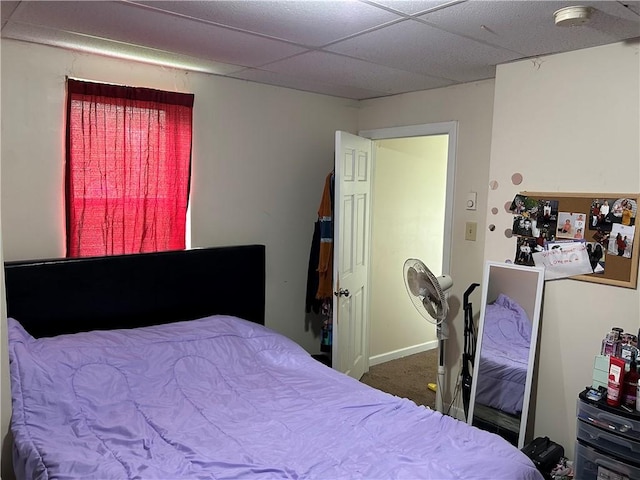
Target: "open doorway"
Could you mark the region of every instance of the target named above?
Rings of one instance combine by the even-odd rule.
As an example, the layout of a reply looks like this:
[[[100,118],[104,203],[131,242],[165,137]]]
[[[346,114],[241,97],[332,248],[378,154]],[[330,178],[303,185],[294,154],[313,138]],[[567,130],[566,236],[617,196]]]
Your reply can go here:
[[[437,275],[450,272],[451,217],[453,198],[453,177],[455,166],[456,122],[440,124],[393,128],[359,133],[373,140],[374,169],[372,187],[369,335],[369,362],[375,376],[376,368],[386,370],[399,368],[415,378],[418,390],[427,390],[427,383],[436,380],[426,380],[427,372],[437,370],[437,340],[436,327],[420,315],[409,300],[405,288],[402,273],[403,262],[410,257],[420,258]],[[424,369],[415,369],[416,362],[427,362]],[[425,396],[419,397],[429,401],[429,392],[424,392]],[[413,379],[405,378],[404,383],[411,383]],[[396,386],[404,391],[402,385]]]
[[[372,184],[370,314],[370,365],[415,353],[437,347],[436,326],[426,321],[409,301],[402,276],[402,268],[406,258],[420,258],[436,276],[443,274],[444,236],[448,135],[435,135],[374,141],[375,171]]]
[[[402,265],[408,257],[421,258],[436,276],[450,271],[454,179],[457,136],[457,122],[418,125],[363,131],[358,134],[373,141],[373,174],[371,226],[369,349],[369,362],[370,366],[437,347],[436,329],[419,314],[408,299],[402,275]]]

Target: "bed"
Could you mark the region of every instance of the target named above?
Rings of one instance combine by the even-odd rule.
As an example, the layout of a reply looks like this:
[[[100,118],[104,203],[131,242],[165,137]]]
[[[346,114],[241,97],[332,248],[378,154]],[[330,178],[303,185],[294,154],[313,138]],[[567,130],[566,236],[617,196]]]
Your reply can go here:
[[[519,415],[522,411],[526,379],[527,375],[531,340],[532,324],[523,308],[514,300],[504,294],[500,294],[494,303],[487,305],[485,314],[482,347],[478,371],[482,376],[483,381],[478,384],[476,391],[476,401],[483,405],[491,407],[512,415]]]
[[[219,478],[408,479],[542,479],[529,458],[501,438],[411,402],[374,389],[323,365],[292,341],[265,327],[265,246],[251,245],[101,258],[7,263],[5,267],[13,412],[11,426],[14,439],[14,467],[18,479],[208,479]]]

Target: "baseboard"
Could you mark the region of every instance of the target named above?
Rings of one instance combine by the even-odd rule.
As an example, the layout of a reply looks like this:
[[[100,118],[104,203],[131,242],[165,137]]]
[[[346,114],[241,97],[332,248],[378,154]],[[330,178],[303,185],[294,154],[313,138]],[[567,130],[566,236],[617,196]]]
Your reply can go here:
[[[426,342],[422,344],[412,346],[373,356],[369,358],[369,366],[372,366],[383,363],[410,355],[427,351],[438,348],[438,340],[433,340],[435,341]]]

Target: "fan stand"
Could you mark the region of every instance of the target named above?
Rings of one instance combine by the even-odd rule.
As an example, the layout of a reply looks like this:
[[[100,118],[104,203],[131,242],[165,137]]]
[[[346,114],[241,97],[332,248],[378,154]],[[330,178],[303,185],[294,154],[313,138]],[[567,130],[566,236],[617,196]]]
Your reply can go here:
[[[445,373],[444,362],[444,340],[439,340],[438,364],[437,373],[436,383],[428,383],[427,386],[429,390],[433,391],[436,395],[435,409],[443,414],[443,406],[442,393],[444,390],[444,378]]]
[[[436,385],[428,384],[428,388],[436,392],[436,399],[435,406],[437,411],[443,414],[443,394],[445,390],[444,341],[448,336],[448,328],[444,322],[448,312],[448,306],[444,291],[448,290],[453,284],[451,277],[444,275],[437,277],[419,260],[410,258],[405,261],[403,268],[406,289],[416,309],[429,321],[431,317],[436,320],[439,356]]]
[[[437,325],[438,346],[439,350],[438,355],[437,381],[436,388],[436,398],[435,407],[438,412],[444,413],[443,402],[443,393],[445,390],[445,369],[444,365],[445,351],[445,340],[441,338],[441,324]]]

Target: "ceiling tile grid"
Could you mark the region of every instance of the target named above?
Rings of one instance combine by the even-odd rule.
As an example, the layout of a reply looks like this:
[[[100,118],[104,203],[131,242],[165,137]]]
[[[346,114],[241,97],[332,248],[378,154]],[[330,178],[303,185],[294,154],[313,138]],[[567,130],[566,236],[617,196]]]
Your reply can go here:
[[[275,71],[293,75],[311,76],[320,81],[332,84],[342,84],[369,90],[384,92],[389,95],[410,91],[431,89],[449,85],[453,82],[395,69],[383,65],[379,65],[348,57],[322,52],[311,52],[304,55],[294,57],[270,64],[267,68],[271,71]]]
[[[199,19],[220,25],[224,25],[244,32],[258,34],[310,47],[319,47],[334,41],[402,18],[401,16],[362,2],[317,0],[297,1],[267,0],[257,1],[197,1],[175,2],[168,1],[130,2],[184,15],[191,19]]]
[[[461,3],[446,11],[434,11],[418,18],[436,27],[472,39],[519,53],[521,57],[537,56],[580,49],[610,43],[615,39],[640,37],[640,26],[638,13],[616,1],[580,1],[575,3],[593,8],[590,22],[580,27],[564,27],[556,26],[553,20],[553,12],[569,5],[566,1],[544,1],[525,1],[526,9],[517,1],[470,1]]]
[[[561,27],[554,24],[553,12],[572,3],[562,1],[532,0],[261,0],[157,1],[116,0],[112,1],[1,1],[0,7],[2,18],[2,38],[12,39],[204,72],[273,85],[354,99],[361,99],[435,88],[494,77],[496,65],[519,59],[591,47],[640,38],[640,1],[581,1],[577,3],[591,7],[591,22],[579,27]]]
[[[313,92],[328,95],[353,99],[355,100],[378,97],[387,95],[386,92],[366,89],[348,85],[335,83],[336,84],[327,83],[307,77],[300,77],[288,74],[258,69],[245,69],[243,71],[229,75],[230,77],[265,84]]]
[[[495,73],[495,65],[513,60],[520,56],[507,50],[486,45],[424,24],[413,20],[407,20],[398,24],[328,46],[327,50],[347,55],[381,65],[385,65],[395,68],[458,82],[465,82],[493,77]]]

